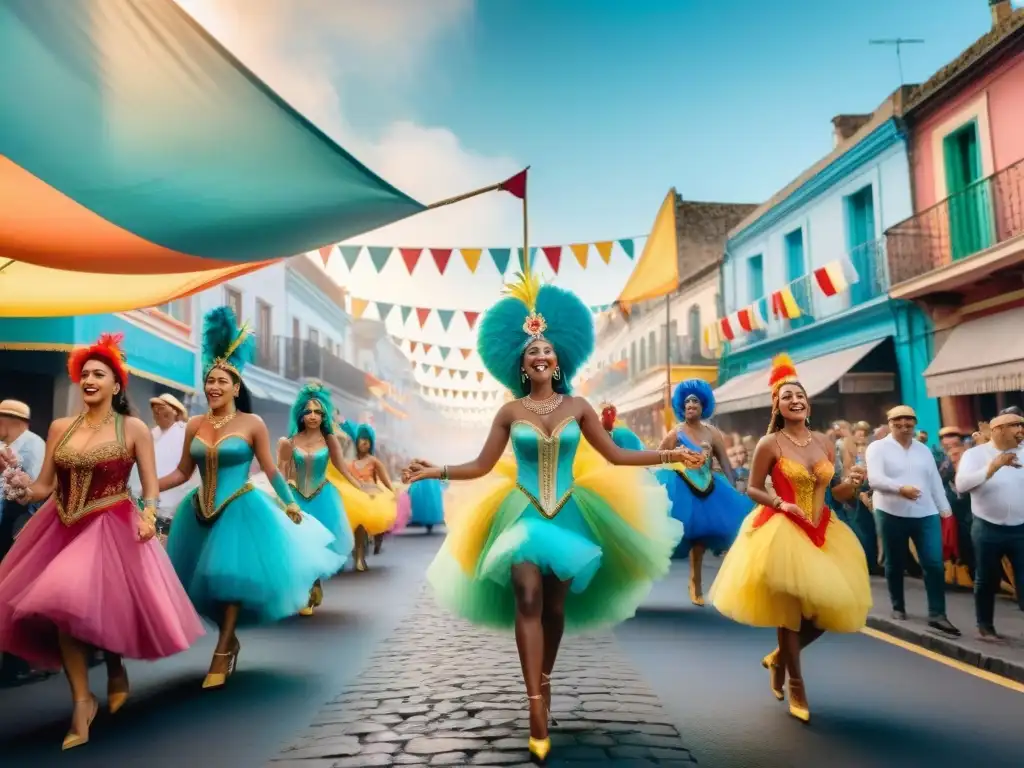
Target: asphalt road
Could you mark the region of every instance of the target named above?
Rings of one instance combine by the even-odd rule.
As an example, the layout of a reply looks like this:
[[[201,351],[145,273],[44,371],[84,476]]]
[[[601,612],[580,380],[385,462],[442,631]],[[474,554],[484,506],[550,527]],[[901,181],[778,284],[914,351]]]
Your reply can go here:
[[[615,630],[624,657],[648,682],[697,763],[708,768],[799,768],[803,766],[903,768],[974,765],[990,768],[1024,765],[1024,695],[867,635],[827,636],[806,651],[804,666],[813,719],[810,727],[797,724],[771,695],[759,660],[774,644],[773,633],[732,624],[711,610],[692,607],[686,597],[687,563],[681,562],[652,595],[636,618]],[[357,678],[372,653],[416,604],[425,568],[442,538],[413,532],[388,542],[367,574],[344,574],[329,584],[323,609],[315,616],[243,633],[239,671],[225,690],[205,693],[199,688],[214,642],[209,636],[184,655],[155,664],[132,663],[133,699],[116,718],[101,716],[94,725],[91,744],[61,755],[60,744],[70,714],[66,686],[62,678],[0,691],[0,766],[110,766],[259,768],[306,727],[326,703]],[[94,691],[104,693],[103,671],[94,672]],[[705,583],[714,576],[711,562]]]

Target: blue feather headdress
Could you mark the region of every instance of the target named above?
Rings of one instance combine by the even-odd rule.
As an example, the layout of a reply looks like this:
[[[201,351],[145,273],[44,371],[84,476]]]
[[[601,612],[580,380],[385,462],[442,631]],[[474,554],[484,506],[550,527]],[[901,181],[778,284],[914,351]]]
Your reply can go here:
[[[322,411],[321,431],[326,434],[334,434],[333,420],[334,408],[332,398],[329,390],[320,381],[310,381],[300,390],[291,408],[291,424],[289,435],[291,437],[298,433],[302,428],[304,413],[310,402],[315,400],[319,405]]]
[[[227,371],[240,381],[243,368],[255,359],[255,337],[247,323],[239,327],[234,311],[229,306],[220,306],[205,314],[203,328],[202,349],[203,376],[206,377],[213,368],[220,368]]]
[[[698,399],[702,407],[701,419],[709,419],[713,415],[716,405],[713,389],[706,381],[699,379],[689,379],[679,383],[674,390],[672,398],[672,406],[678,421],[685,421],[685,400],[692,395]]]
[[[553,383],[555,392],[570,395],[572,379],[592,353],[595,345],[595,333],[593,319],[589,308],[572,292],[549,285],[541,285],[536,276],[519,273],[515,283],[506,286],[505,295],[482,318],[477,340],[477,350],[488,372],[499,382],[519,396],[526,396],[530,390],[529,380],[523,381],[521,369],[523,354],[530,343],[540,337],[549,341],[554,348],[561,374]]]

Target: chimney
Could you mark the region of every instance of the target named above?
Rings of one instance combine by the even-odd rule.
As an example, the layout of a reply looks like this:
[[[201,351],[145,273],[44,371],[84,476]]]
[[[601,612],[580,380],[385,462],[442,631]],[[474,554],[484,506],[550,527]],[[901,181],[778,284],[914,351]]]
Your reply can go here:
[[[844,141],[853,136],[857,131],[871,120],[874,114],[843,114],[837,116],[832,119],[834,139],[834,148]]]
[[[1013,9],[1011,0],[989,0],[990,9],[992,20],[992,27],[996,28],[1006,22],[1013,14]]]

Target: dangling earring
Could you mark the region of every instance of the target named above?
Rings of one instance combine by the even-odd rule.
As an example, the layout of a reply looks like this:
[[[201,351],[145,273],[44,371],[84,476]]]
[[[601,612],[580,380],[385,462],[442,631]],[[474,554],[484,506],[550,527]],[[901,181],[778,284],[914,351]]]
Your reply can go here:
[[[557,380],[561,380],[561,376],[560,367],[556,367],[553,372],[553,379]]]
[[[809,428],[810,428],[811,424],[810,418],[806,416],[805,421],[805,426]]]
[[[525,384],[527,382],[528,378],[524,368],[520,370],[522,371],[521,375],[521,382]]]

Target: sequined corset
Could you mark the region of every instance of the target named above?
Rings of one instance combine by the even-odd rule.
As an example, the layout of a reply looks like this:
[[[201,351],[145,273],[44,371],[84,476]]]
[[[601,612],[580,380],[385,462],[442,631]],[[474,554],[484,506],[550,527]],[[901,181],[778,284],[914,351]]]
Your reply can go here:
[[[377,484],[375,480],[375,469],[373,461],[362,467],[359,466],[355,460],[349,463],[349,468],[354,477],[362,484],[363,488],[376,488]]]
[[[782,456],[771,470],[772,483],[775,493],[784,501],[792,503],[799,507],[800,516],[782,512],[769,507],[764,507],[755,522],[755,527],[759,527],[775,514],[784,514],[804,531],[816,546],[822,546],[825,540],[826,531],[831,519],[831,512],[827,505],[822,504],[819,510],[815,509],[816,489],[829,486],[834,473],[834,467],[828,460],[822,459],[809,469],[801,463]]]
[[[71,450],[67,444],[84,420],[83,414],[72,425],[60,440],[54,452],[56,483],[55,500],[59,517],[65,526],[71,526],[88,516],[108,509],[117,503],[132,498],[128,489],[129,479],[134,465],[134,459],[125,446],[123,416],[115,415],[116,440],[80,451]]]
[[[307,501],[313,499],[327,485],[326,472],[330,458],[327,446],[312,452],[306,452],[296,447],[293,450],[293,454],[296,472],[296,479],[290,483],[298,494]]]
[[[511,428],[511,441],[517,464],[517,486],[537,510],[546,517],[553,518],[562,508],[570,497],[573,489],[573,463],[581,437],[579,425],[574,418],[567,418],[556,426],[550,436],[544,434],[534,423],[523,420],[514,421]]]
[[[712,468],[712,453],[703,446],[694,443],[681,429],[677,429],[677,445],[696,452],[704,452],[704,463],[698,468],[688,468],[677,470],[681,478],[690,486],[693,491],[699,495],[709,494],[713,487],[714,479]]]
[[[246,438],[236,433],[220,437],[212,447],[196,436],[188,449],[200,472],[202,483],[194,498],[197,519],[205,525],[213,524],[233,501],[255,489],[249,481],[250,468],[254,454]]]

